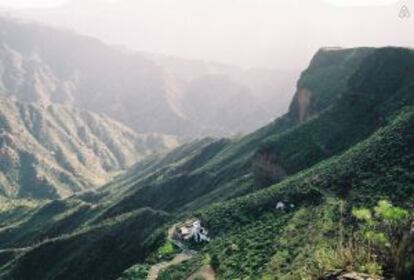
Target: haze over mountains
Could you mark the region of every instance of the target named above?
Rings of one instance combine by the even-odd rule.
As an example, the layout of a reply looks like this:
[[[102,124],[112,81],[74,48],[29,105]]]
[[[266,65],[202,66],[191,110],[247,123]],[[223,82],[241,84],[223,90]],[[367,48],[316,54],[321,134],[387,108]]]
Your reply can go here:
[[[408,47],[414,45],[413,29],[414,21],[401,19],[398,15],[402,5],[410,5],[409,1],[387,0],[293,0],[289,1],[277,0],[208,0],[183,0],[177,1],[157,0],[1,0],[0,5],[5,13],[30,19],[35,19],[49,25],[63,27],[104,40],[110,44],[123,45],[131,49],[173,55],[181,57],[214,61],[251,67],[281,68],[304,70],[317,50],[324,46],[340,46],[345,47],[368,46],[380,47],[390,45]],[[408,7],[411,12],[414,8]]]
[[[238,67],[158,55],[121,50],[103,44],[99,40],[36,24],[3,18],[0,25],[0,78],[2,146],[1,189],[3,195],[10,197],[54,198],[63,197],[104,184],[114,174],[124,169],[145,156],[161,153],[176,146],[185,139],[206,136],[227,136],[250,131],[266,123],[287,110],[289,100],[294,88],[295,71],[257,69],[245,70]]]
[[[414,73],[414,49],[400,47],[320,47],[300,75],[291,65],[274,65],[275,69],[246,69],[235,66],[130,50],[108,45],[95,38],[79,35],[73,32],[8,18],[0,18],[0,280],[227,280],[232,279],[295,280],[412,280],[414,276]],[[77,7],[97,7],[97,0],[48,0],[36,3],[50,4],[62,13]],[[265,1],[236,0],[219,7],[245,9],[254,6],[263,12]],[[248,18],[241,18],[251,29],[236,28],[248,45],[256,44],[249,32],[267,30],[248,23]],[[109,2],[125,8],[152,3],[121,0]],[[314,33],[294,33],[306,49],[314,41],[305,37]],[[384,33],[378,40],[394,43],[389,33]],[[289,52],[279,47],[280,55],[289,60]],[[323,22],[313,14],[311,26]],[[294,32],[303,21],[288,25]],[[332,24],[335,34],[347,31]],[[192,8],[195,0],[182,0]],[[280,44],[294,45],[295,41],[287,40]],[[203,1],[198,8],[213,5]],[[204,34],[192,34],[193,41]],[[279,15],[270,9],[265,14]],[[227,9],[216,13],[227,15]],[[310,0],[304,7],[313,7]],[[325,38],[322,30],[316,35]],[[84,12],[89,16],[93,8]]]
[[[222,136],[248,132],[263,125],[279,115],[285,112],[294,89],[296,71],[259,69],[245,70],[237,67],[127,51],[115,49],[104,44],[95,39],[77,35],[66,31],[52,29],[35,24],[23,23],[2,19],[0,29],[1,42],[2,72],[1,86],[3,94],[12,95],[21,101],[47,105],[53,103],[64,104],[99,113],[103,113],[127,125],[139,133],[161,133],[179,136]]]
[[[371,273],[376,280],[381,275],[394,275],[399,279],[410,279],[414,272],[414,263],[410,255],[414,242],[410,224],[394,224],[405,233],[396,258],[401,265],[394,266],[386,248],[378,258],[366,257],[366,250],[377,250],[366,246],[363,240],[351,238],[361,227],[352,215],[354,207],[374,206],[379,199],[386,199],[411,211],[414,200],[413,172],[414,110],[414,57],[413,50],[400,48],[357,48],[353,49],[320,50],[298,80],[298,88],[288,113],[249,135],[236,139],[201,139],[181,146],[167,154],[148,157],[97,191],[76,194],[68,198],[35,205],[22,201],[6,204],[1,212],[0,245],[0,275],[5,279],[85,279],[85,274],[90,279],[152,279],[152,267],[165,266],[154,277],[158,279],[190,279],[206,271],[215,279],[304,279],[332,279],[332,273],[348,273]],[[174,224],[195,216],[208,228],[210,242],[201,244],[183,240],[177,247],[171,233]],[[181,261],[174,261],[182,249],[198,251]],[[395,208],[396,213],[405,213],[402,208]],[[279,209],[280,202],[290,208]],[[347,253],[353,251],[343,259],[337,257]]]

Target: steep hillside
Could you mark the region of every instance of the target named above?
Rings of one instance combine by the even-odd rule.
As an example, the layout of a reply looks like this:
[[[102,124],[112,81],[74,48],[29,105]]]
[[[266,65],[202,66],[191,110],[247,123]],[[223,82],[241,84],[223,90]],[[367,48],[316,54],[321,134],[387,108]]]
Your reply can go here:
[[[358,70],[349,81],[347,90],[333,106],[304,124],[271,138],[263,146],[286,155],[293,154],[299,158],[287,158],[287,162],[312,165],[312,147],[307,142],[313,143],[318,133],[325,142],[339,131],[349,132],[355,142],[376,129],[374,134],[356,145],[346,145],[350,148],[344,153],[322,162],[307,170],[296,174],[269,188],[231,201],[214,205],[194,214],[202,220],[209,231],[213,240],[201,250],[202,254],[179,265],[171,267],[161,274],[158,279],[186,279],[207,265],[213,266],[216,279],[316,279],[324,273],[324,269],[347,269],[345,261],[341,264],[341,254],[350,254],[351,259],[360,257],[356,247],[352,251],[336,253],[337,248],[343,248],[341,232],[355,231],[355,221],[351,215],[351,209],[356,206],[373,206],[379,200],[384,198],[413,211],[413,151],[414,99],[412,94],[414,78],[414,55],[412,51],[400,49],[381,49],[366,58]],[[414,266],[412,259],[406,258],[406,262],[399,273],[403,279],[411,279]],[[348,141],[345,134],[332,143],[344,145]],[[284,203],[290,210],[276,210],[279,202]],[[349,130],[349,124],[364,126],[358,130]],[[413,247],[405,246],[400,254],[408,254]],[[389,267],[384,267],[384,273],[398,273]],[[336,123],[331,126],[326,121],[328,117]],[[291,144],[297,154],[288,150]],[[379,87],[377,81],[385,81]],[[284,136],[290,141],[284,142]]]
[[[294,86],[296,75],[295,71],[248,70],[206,62],[190,61],[116,49],[106,45],[95,39],[74,34],[67,31],[56,30],[31,23],[20,23],[6,19],[0,19],[0,90],[4,93],[15,96],[21,101],[47,105],[53,103],[70,104],[89,111],[103,113],[125,124],[140,133],[160,133],[185,136],[229,135],[242,132],[250,132],[285,112]]]
[[[139,135],[128,128],[106,117],[58,105],[44,106],[27,105],[13,101],[7,98],[0,98],[0,194],[7,197],[51,198],[65,197],[73,193],[98,186],[104,184],[114,173],[122,170],[146,156],[164,151],[177,145],[176,138],[157,135]]]
[[[353,206],[372,206],[380,199],[387,199],[398,205],[412,210],[413,183],[414,65],[414,51],[398,48],[377,49],[320,50],[298,82],[298,93],[304,88],[313,93],[308,97],[308,113],[302,115],[295,108],[299,94],[293,100],[290,112],[254,133],[238,139],[226,140],[204,139],[183,145],[164,156],[152,156],[138,163],[98,191],[83,193],[35,207],[10,208],[7,215],[14,215],[15,220],[0,227],[0,275],[5,279],[77,279],[86,273],[90,279],[115,279],[130,267],[128,279],[144,279],[150,267],[165,260],[165,251],[174,256],[177,249],[167,250],[166,232],[172,225],[189,217],[199,217],[209,231],[211,242],[204,245],[187,244],[200,252],[188,260],[161,272],[158,279],[187,279],[202,268],[215,274],[216,279],[317,279],[328,268],[345,269],[338,264],[325,266],[326,256],[321,253],[331,254],[338,243],[338,231],[350,235],[356,225],[350,213]],[[53,255],[53,263],[44,267],[36,265],[43,259]],[[282,202],[288,209],[276,210],[278,202]],[[393,275],[394,271],[386,266],[384,272]],[[330,79],[339,79],[337,84]]]
[[[309,82],[309,87],[315,87],[311,101],[316,104],[320,104],[319,111],[315,109],[310,114],[315,118],[305,123],[298,120],[294,110],[265,127],[246,137],[229,141],[218,140],[206,146],[198,147],[192,154],[185,150],[178,150],[173,153],[183,155],[171,162],[164,160],[151,167],[150,171],[157,170],[148,176],[138,170],[145,171],[146,169],[142,162],[136,169],[136,180],[127,180],[128,184],[123,184],[120,179],[109,186],[118,192],[124,189],[129,189],[120,202],[115,204],[108,214],[126,211],[141,206],[149,206],[169,211],[180,209],[193,209],[212,202],[229,198],[263,187],[306,168],[347,148],[368,136],[373,131],[382,124],[371,120],[374,113],[366,114],[366,127],[357,134],[358,128],[353,126],[356,121],[363,120],[365,112],[361,114],[343,95],[347,87],[346,82],[342,91],[335,91],[330,87],[336,83],[327,83],[317,88],[317,81],[323,81],[333,76],[345,77],[358,70],[359,64],[374,50],[370,49],[354,49],[338,51],[321,50],[312,61],[310,68],[306,70],[298,83],[299,91],[304,79],[311,76],[318,77],[313,84]],[[321,149],[318,142],[321,137],[326,142],[346,134],[353,135],[349,141],[335,141],[336,149],[328,152]],[[275,147],[275,151],[285,152],[286,162],[277,162],[268,147]],[[315,62],[325,57],[335,57],[334,64],[320,64],[320,67],[314,67]],[[336,122],[342,121],[346,122],[347,117],[350,121],[348,126],[336,126]],[[330,103],[325,101],[327,93],[337,94],[336,98],[332,97]],[[374,99],[371,104],[378,102],[378,107],[383,104]],[[274,139],[280,139],[281,144],[276,144]],[[182,192],[183,188],[190,191]],[[296,103],[296,97],[291,103]],[[130,179],[131,175],[125,174]],[[314,154],[313,158],[308,156]]]
[[[293,100],[291,103],[289,112],[293,118],[300,122],[306,121],[316,113],[324,109],[333,103],[347,90],[348,82],[349,78],[353,75],[363,59],[373,52],[373,48],[337,49],[332,49],[326,48],[318,51],[313,58],[308,68],[302,74],[300,79],[297,84],[297,90]]]
[[[315,259],[317,250],[328,248],[336,245],[340,236],[341,221],[347,221],[345,227],[351,227],[353,222],[350,213],[353,206],[368,205],[375,205],[378,200],[386,198],[401,206],[412,208],[413,204],[414,185],[412,183],[413,175],[414,107],[408,107],[385,127],[369,138],[349,150],[342,155],[323,162],[310,169],[262,191],[218,205],[213,206],[197,213],[214,236],[212,241],[202,251],[203,256],[179,267],[172,268],[159,279],[185,279],[200,267],[204,257],[216,259],[216,279],[254,278],[275,279],[313,279],[310,269],[317,269],[318,261],[322,263],[323,259]],[[276,210],[276,204],[281,201],[295,206],[288,211]],[[409,263],[406,269],[412,269],[414,263]]]

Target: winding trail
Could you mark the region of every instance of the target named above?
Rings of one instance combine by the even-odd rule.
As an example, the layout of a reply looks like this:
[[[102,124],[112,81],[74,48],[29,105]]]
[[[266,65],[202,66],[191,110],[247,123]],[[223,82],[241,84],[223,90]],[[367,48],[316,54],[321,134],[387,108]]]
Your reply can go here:
[[[163,262],[156,264],[151,267],[147,277],[147,280],[155,280],[157,279],[160,272],[165,269],[173,265],[179,264],[180,263],[191,258],[194,255],[183,252],[174,257],[171,261],[167,262]]]
[[[160,272],[173,265],[175,265],[185,261],[192,258],[197,252],[193,250],[191,250],[181,242],[173,238],[174,231],[175,229],[175,225],[168,230],[168,234],[167,239],[171,241],[175,245],[182,250],[182,252],[174,257],[171,261],[166,261],[158,263],[152,266],[151,267],[147,276],[147,280],[155,280],[159,277]]]
[[[215,280],[215,273],[211,266],[210,265],[206,265],[202,267],[198,270],[198,271],[191,275],[187,280],[195,280],[199,278],[206,280]]]

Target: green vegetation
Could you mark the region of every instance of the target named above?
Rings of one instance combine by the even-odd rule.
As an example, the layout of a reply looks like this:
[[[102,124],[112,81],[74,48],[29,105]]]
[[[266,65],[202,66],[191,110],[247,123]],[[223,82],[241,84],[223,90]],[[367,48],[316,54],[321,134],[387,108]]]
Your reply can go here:
[[[203,258],[200,254],[178,265],[172,266],[169,268],[161,272],[158,278],[158,280],[166,280],[185,279],[198,270],[203,264]]]
[[[401,251],[406,250],[404,240],[410,234],[412,223],[412,218],[407,210],[394,206],[388,201],[383,200],[378,202],[378,205],[372,210],[365,208],[354,209],[352,213],[361,223],[360,230],[361,239],[365,241],[365,249],[370,255],[374,257],[376,262],[380,263],[387,269],[395,273],[399,274],[400,264],[404,262],[401,258]]]
[[[145,265],[137,264],[139,265],[135,265],[132,267],[123,272],[123,273],[120,278],[120,280],[131,280],[142,279],[146,279],[147,276],[149,271],[149,265]]]
[[[329,271],[342,270],[366,273],[373,276],[408,275],[412,270],[412,262],[409,266],[409,271],[401,271],[406,267],[399,265],[406,262],[401,252],[407,250],[405,240],[410,235],[411,225],[409,212],[399,207],[392,206],[391,202],[381,199],[372,211],[367,208],[354,208],[351,212],[353,217],[357,219],[358,223],[351,225],[347,228],[343,221],[339,224],[339,228],[342,233],[337,238],[337,242],[326,246],[322,246],[314,252],[313,257],[305,267],[303,277],[311,279],[316,279],[322,276],[324,272]],[[347,213],[340,213],[343,216]],[[348,234],[344,233],[348,230]]]
[[[169,259],[178,252],[174,245],[168,238],[164,243],[158,250],[158,258],[161,259]]]
[[[256,222],[252,222],[235,230],[223,237],[219,237],[205,248],[212,256],[213,263],[212,266],[215,267],[215,271],[225,279],[232,278],[251,278],[259,274],[263,270],[263,266],[272,255],[275,249],[274,240],[281,231],[282,227],[286,225],[286,221],[287,217],[278,217],[278,215],[268,214],[261,218]]]
[[[309,118],[299,120],[294,110],[265,127],[240,139],[225,140],[205,139],[186,144],[166,155],[152,156],[137,164],[98,191],[81,194],[37,206],[24,216],[17,216],[15,221],[0,229],[0,248],[12,250],[0,255],[1,277],[19,279],[31,276],[40,279],[76,279],[85,274],[97,279],[113,279],[122,275],[126,279],[143,279],[152,265],[172,257],[178,250],[164,237],[170,226],[189,217],[198,217],[208,230],[212,241],[197,246],[198,253],[190,259],[161,271],[158,279],[185,279],[204,266],[209,265],[214,269],[217,279],[317,279],[332,270],[356,271],[408,280],[414,268],[412,253],[414,236],[408,234],[414,202],[414,104],[413,90],[414,64],[412,50],[393,48],[337,51],[320,51],[298,83],[312,90],[312,105]],[[36,264],[51,255],[50,262],[39,268]],[[283,168],[284,176],[272,176]],[[285,209],[275,209],[282,201]]]
[[[376,261],[372,259],[365,246],[343,238],[352,232],[352,205],[373,205],[380,199],[385,197],[404,205],[412,205],[414,188],[411,182],[412,172],[413,148],[410,144],[414,139],[414,110],[408,108],[385,128],[380,130],[367,140],[357,145],[342,155],[321,163],[311,169],[291,177],[278,184],[259,192],[221,204],[217,204],[206,209],[198,214],[215,236],[212,242],[206,246],[202,252],[214,256],[219,260],[218,279],[228,279],[244,277],[251,275],[261,275],[266,279],[315,279],[331,269],[346,269],[376,273],[382,271]],[[266,237],[271,246],[255,252],[254,248],[262,246],[261,231],[259,224],[274,225],[281,222],[286,219],[280,228],[280,232],[274,230],[274,239]],[[292,212],[279,213],[275,209],[276,203],[281,200],[295,203],[296,207]],[[241,246],[234,246],[234,249],[242,248],[239,255],[237,250],[232,250],[231,245],[236,242],[253,242],[245,252]],[[242,272],[236,258],[243,260],[243,265],[253,264],[253,270]],[[254,270],[254,260],[264,255],[270,249],[270,255],[261,260],[258,270]],[[252,226],[252,236],[247,235],[245,227]],[[221,270],[222,262],[235,265]],[[235,238],[232,236],[240,230],[241,234]],[[274,217],[274,222],[268,222],[268,217]],[[345,206],[342,199],[345,195],[347,202]],[[170,269],[180,270],[179,267]],[[342,246],[338,246],[340,239]]]
[[[23,199],[16,200],[5,198],[0,196],[0,227],[4,227],[14,223],[15,222],[20,220],[34,210],[41,202],[33,200],[29,200]]]
[[[322,49],[317,52],[313,58],[309,66],[302,74],[301,78],[298,83],[298,88],[305,88],[317,95],[317,98],[313,98],[309,109],[313,114],[319,112],[328,107],[335,102],[338,97],[345,93],[348,87],[348,80],[355,72],[359,67],[362,61],[374,52],[374,49],[370,48],[357,48],[353,49],[348,49],[336,50]],[[290,109],[292,113],[297,113],[297,104],[293,102]]]
[[[5,265],[0,272],[0,277],[18,279],[41,279],[45,277],[45,273],[53,279],[81,279],[86,274],[94,275],[99,279],[112,279],[122,274],[126,267],[130,267],[136,263],[143,262],[147,253],[156,249],[154,241],[151,236],[162,224],[168,221],[168,216],[150,209],[142,209],[116,218],[96,226],[90,226],[74,232],[51,239],[47,239],[32,247],[24,253]],[[47,268],[47,272],[37,266],[41,261]],[[10,264],[15,268],[11,271],[6,272]],[[53,258],[43,258],[49,254],[53,254]],[[56,265],[56,260],[61,260],[60,265]]]

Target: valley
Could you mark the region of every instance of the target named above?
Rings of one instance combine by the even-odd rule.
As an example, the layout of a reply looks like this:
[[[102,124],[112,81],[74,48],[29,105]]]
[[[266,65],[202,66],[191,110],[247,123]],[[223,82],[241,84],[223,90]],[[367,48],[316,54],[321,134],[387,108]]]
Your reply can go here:
[[[206,62],[125,50],[109,46],[94,38],[79,35],[70,31],[51,28],[43,25],[5,18],[0,18],[0,34],[1,38],[0,53],[0,91],[2,95],[12,96],[20,101],[40,104],[44,106],[55,103],[69,105],[85,110],[106,115],[140,133],[152,133],[173,135],[183,137],[232,136],[253,131],[286,111],[299,70],[245,69],[239,67],[211,62]]]
[[[362,226],[354,216],[357,207],[375,207],[379,201],[386,200],[400,207],[392,211],[412,211],[414,192],[414,144],[414,94],[414,52],[408,48],[386,48],[320,49],[297,82],[297,90],[287,113],[252,133],[239,137],[219,139],[215,138],[194,139],[164,153],[157,153],[144,157],[118,176],[98,189],[74,194],[66,198],[50,200],[33,204],[22,202],[8,205],[0,213],[2,220],[0,231],[0,276],[4,279],[80,279],[87,274],[90,279],[198,279],[321,279],[326,273],[343,269],[358,273],[367,273],[380,280],[382,275],[393,275],[406,280],[413,272],[412,258],[402,257],[403,266],[393,267],[391,259],[371,259],[363,254],[366,244],[361,240],[352,239]],[[185,247],[198,253],[189,254],[171,241],[171,227],[195,216],[208,230],[209,242],[188,242]],[[413,243],[408,229],[399,252],[408,256]],[[351,250],[352,254],[348,260],[345,250]],[[381,249],[385,257],[388,249]]]

